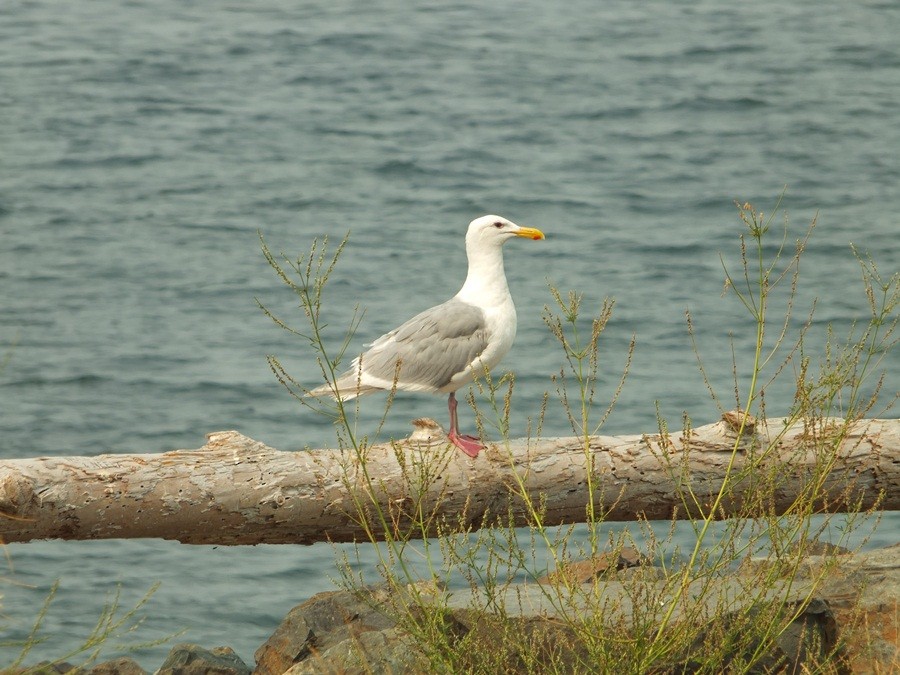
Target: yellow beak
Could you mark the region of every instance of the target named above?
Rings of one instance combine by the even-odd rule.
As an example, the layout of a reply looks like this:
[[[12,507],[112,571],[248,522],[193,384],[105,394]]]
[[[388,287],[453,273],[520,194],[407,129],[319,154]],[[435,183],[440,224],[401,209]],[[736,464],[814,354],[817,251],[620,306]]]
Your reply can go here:
[[[524,227],[520,227],[514,234],[519,237],[528,238],[534,240],[541,240],[545,239],[545,235],[539,230],[535,228]]]

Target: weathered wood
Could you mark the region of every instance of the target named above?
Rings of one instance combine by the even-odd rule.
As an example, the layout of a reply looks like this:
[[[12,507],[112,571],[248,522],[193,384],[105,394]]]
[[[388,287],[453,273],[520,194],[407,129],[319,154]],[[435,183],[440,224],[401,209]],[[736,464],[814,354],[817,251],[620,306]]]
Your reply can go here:
[[[336,450],[281,452],[233,431],[213,432],[203,448],[162,453],[21,459],[0,462],[0,538],[6,543],[45,539],[165,538],[193,544],[310,543],[327,540],[342,542],[366,538],[353,500],[376,499],[403,527],[416,502],[427,512],[454,519],[460,514],[474,527],[512,512],[520,524],[527,520],[521,497],[512,495],[520,480],[536,503],[544,499],[546,524],[584,521],[588,494],[586,471],[589,456],[595,464],[594,501],[607,520],[659,519],[695,517],[698,510],[680,496],[689,485],[703,506],[722,484],[737,437],[734,413],[721,421],[682,433],[591,437],[588,453],[578,437],[511,441],[509,446],[489,446],[475,461],[448,446],[442,428],[431,420],[417,420],[415,434],[403,442],[373,446],[365,452],[365,468],[376,488],[367,492],[359,461],[352,452]],[[868,508],[900,509],[900,420],[861,420],[840,435],[841,420],[821,422],[812,427],[799,424],[786,429],[782,418],[754,425],[742,435],[732,470],[758,461],[758,477],[779,466],[781,480],[768,505],[779,513],[791,506],[801,485],[831,460],[819,502],[822,511],[835,512]],[[749,495],[758,494],[759,485],[746,480],[725,500],[719,518],[736,514]]]

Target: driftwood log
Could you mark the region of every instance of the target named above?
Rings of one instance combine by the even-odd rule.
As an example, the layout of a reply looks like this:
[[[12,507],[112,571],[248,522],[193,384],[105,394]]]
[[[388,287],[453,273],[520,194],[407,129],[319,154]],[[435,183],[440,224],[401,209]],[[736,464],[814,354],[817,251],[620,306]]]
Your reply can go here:
[[[734,447],[738,447],[731,471],[755,462],[753,476],[777,476],[777,485],[767,498],[767,507],[783,513],[813,476],[820,476],[817,506],[824,513],[872,508],[900,510],[900,419],[868,419],[844,428],[840,419],[786,426],[782,419],[746,423],[739,438],[740,414],[728,412],[720,422],[678,433],[591,437],[588,450],[580,437],[512,441],[507,445],[490,446],[474,461],[448,445],[442,428],[431,419],[416,420],[410,439],[366,448],[364,467],[352,450],[278,451],[233,431],[213,432],[203,448],[154,454],[112,454],[89,457],[63,456],[0,461],[0,539],[7,543],[46,539],[164,538],[192,544],[312,543],[326,540],[341,542],[366,538],[357,506],[375,499],[398,527],[406,527],[414,510],[455,521],[459,518],[473,527],[512,515],[523,525],[528,519],[519,490],[523,487],[532,500],[545,506],[545,525],[584,521],[589,497],[586,466],[593,461],[595,504],[607,520],[696,518],[725,480]],[[741,513],[762,484],[750,478],[737,484],[715,516],[724,518]],[[698,502],[683,497],[689,486]]]

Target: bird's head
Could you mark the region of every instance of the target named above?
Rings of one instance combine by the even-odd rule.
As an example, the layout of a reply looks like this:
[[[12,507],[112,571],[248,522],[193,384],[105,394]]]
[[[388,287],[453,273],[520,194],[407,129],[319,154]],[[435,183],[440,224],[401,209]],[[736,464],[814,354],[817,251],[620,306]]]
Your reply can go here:
[[[492,245],[499,246],[509,239],[516,237],[521,237],[536,240],[545,239],[544,234],[538,229],[520,226],[502,217],[495,215],[486,215],[473,220],[470,224],[466,236],[466,245],[479,247]]]

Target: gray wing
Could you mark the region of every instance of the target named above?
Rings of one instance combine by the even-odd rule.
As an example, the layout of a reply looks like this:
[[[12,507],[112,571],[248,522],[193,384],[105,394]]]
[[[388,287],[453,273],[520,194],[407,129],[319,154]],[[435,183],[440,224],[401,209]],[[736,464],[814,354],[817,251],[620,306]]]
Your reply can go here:
[[[392,383],[400,360],[399,389],[437,390],[449,384],[452,377],[464,371],[489,345],[484,315],[481,309],[456,299],[452,299],[442,304],[431,308],[417,315],[399,327],[376,340],[361,357],[363,373]]]

